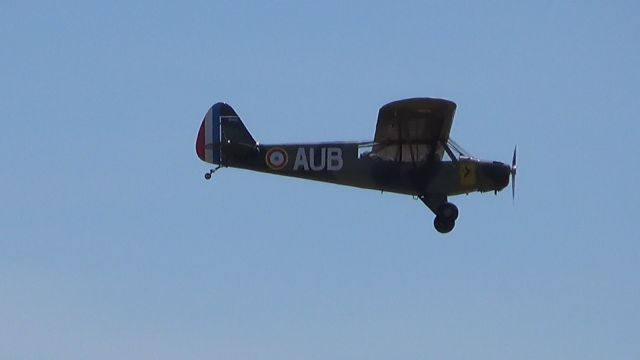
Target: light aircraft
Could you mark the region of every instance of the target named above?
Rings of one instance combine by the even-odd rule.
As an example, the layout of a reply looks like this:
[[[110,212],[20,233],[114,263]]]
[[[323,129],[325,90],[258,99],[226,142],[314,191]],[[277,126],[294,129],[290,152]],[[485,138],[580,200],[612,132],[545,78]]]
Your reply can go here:
[[[217,103],[208,110],[199,129],[196,142],[196,153],[201,160],[218,166],[204,175],[208,181],[214,172],[222,167],[231,167],[382,191],[411,195],[419,199],[435,214],[434,227],[439,233],[448,233],[454,228],[459,212],[457,207],[448,201],[448,196],[477,192],[500,191],[508,185],[511,176],[512,196],[515,196],[516,152],[515,147],[511,166],[497,161],[482,161],[470,155],[449,137],[456,106],[454,102],[442,99],[424,98],[413,98],[391,102],[380,108],[374,139],[369,142],[331,142],[263,145],[256,142],[231,106],[225,103]]]

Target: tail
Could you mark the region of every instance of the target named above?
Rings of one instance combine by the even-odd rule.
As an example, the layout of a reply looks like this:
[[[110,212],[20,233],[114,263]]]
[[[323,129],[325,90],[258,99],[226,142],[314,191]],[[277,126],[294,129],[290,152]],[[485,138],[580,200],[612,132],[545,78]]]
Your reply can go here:
[[[196,142],[196,152],[199,158],[206,162],[216,164],[223,164],[225,155],[221,145],[239,145],[245,147],[255,148],[257,143],[248,131],[237,114],[231,106],[225,103],[215,103],[206,114],[203,120],[199,130]]]

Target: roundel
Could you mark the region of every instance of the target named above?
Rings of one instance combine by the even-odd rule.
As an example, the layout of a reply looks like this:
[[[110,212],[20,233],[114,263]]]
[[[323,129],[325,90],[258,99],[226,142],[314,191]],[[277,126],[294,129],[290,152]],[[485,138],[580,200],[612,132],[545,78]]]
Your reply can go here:
[[[284,168],[288,163],[288,157],[287,153],[284,149],[280,148],[273,148],[268,150],[265,156],[265,161],[268,167],[274,170],[280,170]]]

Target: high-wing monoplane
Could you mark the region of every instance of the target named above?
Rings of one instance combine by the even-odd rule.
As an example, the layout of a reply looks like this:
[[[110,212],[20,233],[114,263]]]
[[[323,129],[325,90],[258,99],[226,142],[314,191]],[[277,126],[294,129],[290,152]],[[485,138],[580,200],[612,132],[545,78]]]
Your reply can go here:
[[[412,98],[392,102],[380,108],[373,142],[332,142],[264,145],[256,142],[232,107],[225,103],[216,103],[207,112],[200,127],[196,142],[196,151],[199,159],[218,166],[204,174],[207,181],[220,167],[231,167],[382,191],[411,195],[418,198],[435,214],[434,227],[439,233],[448,233],[454,228],[459,212],[457,207],[447,200],[449,196],[477,192],[500,191],[508,185],[511,176],[512,196],[515,192],[516,154],[515,148],[511,165],[496,161],[482,161],[472,156],[449,137],[456,106],[454,102],[442,99],[424,98]]]

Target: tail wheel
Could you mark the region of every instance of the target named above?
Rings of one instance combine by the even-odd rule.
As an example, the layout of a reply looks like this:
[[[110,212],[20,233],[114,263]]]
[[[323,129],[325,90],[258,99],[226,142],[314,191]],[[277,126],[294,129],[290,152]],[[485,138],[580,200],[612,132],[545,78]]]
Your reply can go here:
[[[455,225],[455,220],[445,219],[447,218],[441,218],[440,216],[436,216],[434,220],[434,226],[437,231],[441,233],[448,233],[453,230],[453,229]]]
[[[455,222],[455,221],[458,217],[459,213],[458,208],[452,203],[447,202],[443,204],[438,208],[437,217],[451,221]]]

